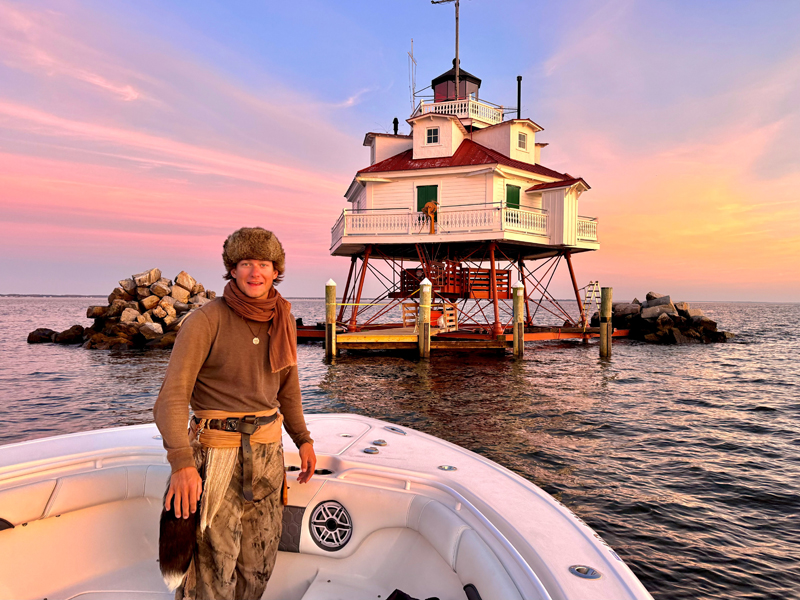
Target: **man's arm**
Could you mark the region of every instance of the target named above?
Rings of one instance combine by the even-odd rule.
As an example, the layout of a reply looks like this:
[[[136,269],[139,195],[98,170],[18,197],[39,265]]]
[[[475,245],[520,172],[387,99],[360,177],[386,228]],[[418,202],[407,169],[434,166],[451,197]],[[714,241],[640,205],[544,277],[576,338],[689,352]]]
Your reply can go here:
[[[301,461],[301,470],[297,478],[300,483],[305,483],[313,476],[316,465],[316,457],[313,447],[313,442],[305,422],[303,413],[298,370],[296,365],[281,371],[281,385],[277,396],[282,414],[284,418],[284,427],[298,448]]]
[[[169,489],[165,501],[165,509],[169,511],[173,496],[176,517],[186,518],[195,511],[202,489],[202,481],[196,468],[192,449],[189,442],[186,425],[189,417],[189,405],[198,374],[208,355],[214,336],[214,331],[206,315],[201,310],[186,319],[176,339],[164,380],[153,410],[156,424],[162,435],[163,441],[172,470]]]

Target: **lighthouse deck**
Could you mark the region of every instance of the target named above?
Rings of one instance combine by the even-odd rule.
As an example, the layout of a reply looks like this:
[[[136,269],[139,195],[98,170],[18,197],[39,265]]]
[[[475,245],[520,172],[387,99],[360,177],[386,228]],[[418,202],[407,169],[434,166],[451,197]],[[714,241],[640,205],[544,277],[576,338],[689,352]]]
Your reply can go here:
[[[383,244],[445,243],[494,240],[543,247],[564,245],[555,242],[548,213],[544,210],[511,208],[503,206],[480,205],[460,208],[442,208],[436,216],[435,232],[430,234],[430,222],[424,213],[406,209],[372,209],[344,210],[331,230],[331,255],[347,256],[360,253],[366,244]],[[577,216],[574,225],[576,242],[570,246],[579,251],[595,250],[599,248],[596,218]]]

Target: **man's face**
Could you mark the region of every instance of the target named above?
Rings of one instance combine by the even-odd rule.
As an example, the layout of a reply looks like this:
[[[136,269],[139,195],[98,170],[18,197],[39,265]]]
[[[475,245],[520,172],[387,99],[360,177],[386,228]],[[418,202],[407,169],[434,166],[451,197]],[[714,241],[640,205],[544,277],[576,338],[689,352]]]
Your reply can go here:
[[[272,289],[274,281],[278,275],[278,272],[274,270],[273,262],[266,260],[245,259],[238,262],[235,268],[231,270],[231,274],[240,290],[246,295],[251,298],[256,299],[266,298]]]

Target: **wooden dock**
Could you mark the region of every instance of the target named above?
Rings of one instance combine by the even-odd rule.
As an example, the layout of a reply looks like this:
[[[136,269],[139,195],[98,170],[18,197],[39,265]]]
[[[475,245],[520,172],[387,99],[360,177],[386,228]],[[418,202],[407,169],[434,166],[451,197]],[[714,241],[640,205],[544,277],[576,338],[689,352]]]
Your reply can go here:
[[[414,327],[404,327],[397,325],[352,332],[341,332],[336,335],[336,347],[341,350],[416,350],[418,346],[418,335]],[[440,333],[438,328],[431,328],[431,349],[448,351],[475,350],[502,350],[513,347],[513,334],[507,333],[494,337],[490,334],[467,330],[459,330],[454,332]],[[525,342],[537,342],[594,338],[599,337],[599,327],[592,327],[585,330],[581,328],[551,328],[541,327],[523,334]],[[298,341],[324,341],[324,330],[311,327],[298,328]],[[627,337],[628,330],[617,330],[613,332],[613,337]]]

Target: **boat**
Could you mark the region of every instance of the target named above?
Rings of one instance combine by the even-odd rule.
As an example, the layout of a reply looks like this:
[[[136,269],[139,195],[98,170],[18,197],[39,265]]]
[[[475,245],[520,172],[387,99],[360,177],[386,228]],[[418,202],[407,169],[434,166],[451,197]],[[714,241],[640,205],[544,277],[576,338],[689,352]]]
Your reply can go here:
[[[652,598],[614,549],[569,509],[535,485],[498,464],[458,446],[410,428],[352,414],[308,414],[307,419],[318,458],[316,474],[307,484],[298,484],[291,475],[299,469],[299,457],[288,436],[284,436],[285,461],[290,483],[277,565],[263,598],[267,600],[385,600],[396,588],[415,598],[450,600],[615,600]],[[158,567],[158,527],[162,498],[170,472],[160,434],[153,423],[77,433],[0,446],[0,598],[63,600],[171,599]]]

